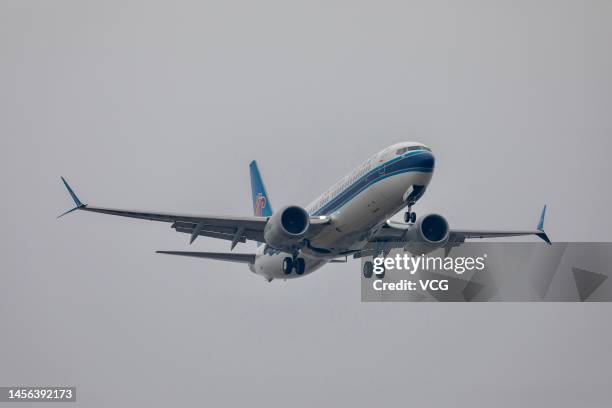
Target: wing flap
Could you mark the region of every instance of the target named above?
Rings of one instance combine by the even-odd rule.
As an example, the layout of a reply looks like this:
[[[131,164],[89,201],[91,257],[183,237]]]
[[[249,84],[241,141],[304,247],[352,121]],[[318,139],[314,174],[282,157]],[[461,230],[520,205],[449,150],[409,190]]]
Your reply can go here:
[[[200,230],[197,235],[212,238],[233,241],[235,236],[232,234],[220,233],[212,231]],[[184,228],[175,228],[176,231],[182,233],[193,234],[193,230]],[[247,239],[243,236],[239,237],[236,242],[245,243]]]

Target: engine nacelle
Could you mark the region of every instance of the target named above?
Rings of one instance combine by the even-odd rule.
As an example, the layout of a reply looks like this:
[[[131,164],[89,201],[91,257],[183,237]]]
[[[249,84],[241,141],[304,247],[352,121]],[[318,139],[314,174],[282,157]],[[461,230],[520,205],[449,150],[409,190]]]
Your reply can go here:
[[[308,213],[302,208],[298,206],[287,206],[272,215],[266,225],[264,232],[264,238],[267,244],[274,248],[282,250],[286,249],[290,249],[297,245],[304,237],[307,233],[310,225]]]
[[[425,254],[444,246],[447,242],[449,238],[449,225],[445,218],[437,214],[429,214],[417,220],[416,224],[407,226],[407,231],[403,234],[402,240],[406,241],[405,249],[412,253],[421,254]]]
[[[419,219],[416,224],[416,229],[420,240],[432,244],[443,244],[449,239],[449,225],[446,219],[442,216],[438,214],[429,214]]]

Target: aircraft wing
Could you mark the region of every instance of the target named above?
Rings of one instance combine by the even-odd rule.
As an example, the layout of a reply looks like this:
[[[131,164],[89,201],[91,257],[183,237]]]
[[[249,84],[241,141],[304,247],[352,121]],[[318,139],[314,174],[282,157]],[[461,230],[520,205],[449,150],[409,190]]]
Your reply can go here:
[[[451,229],[449,232],[449,238],[441,246],[448,248],[462,243],[467,239],[492,238],[523,236],[535,235],[550,245],[551,241],[544,230],[544,220],[547,206],[544,206],[540,218],[538,225],[535,230],[483,230]],[[406,240],[406,232],[410,229],[406,224],[398,223],[389,221],[371,238],[365,248],[357,252],[357,257],[370,256],[381,251],[385,252],[395,248],[402,248],[411,242]]]
[[[551,243],[546,233],[542,230],[525,230],[521,231],[505,230],[451,230],[449,240],[451,242],[462,242],[467,239],[484,238],[495,238],[506,237],[525,236],[532,235],[537,236],[546,242]]]
[[[178,232],[187,233],[191,235],[191,243],[199,236],[206,236],[214,238],[229,240],[236,243],[241,242],[246,242],[247,239],[263,242],[263,231],[267,221],[267,217],[258,217],[254,216],[238,217],[178,214],[125,210],[93,207],[84,205],[79,210],[133,218],[172,223],[171,227]]]
[[[190,244],[199,236],[204,236],[231,241],[231,249],[235,247],[238,242],[244,243],[247,239],[265,243],[263,232],[269,217],[253,216],[245,216],[235,217],[229,216],[195,215],[118,209],[95,207],[82,203],[63,177],[61,178],[76,206],[70,210],[62,214],[58,218],[76,210],[86,211],[125,217],[141,219],[171,223],[171,227],[178,232],[191,234]],[[316,217],[311,220],[312,233],[316,233],[323,222]]]
[[[450,230],[449,242],[462,242],[466,239],[481,238],[490,238],[509,237],[535,235],[550,245],[552,243],[544,230],[544,222],[547,208],[546,204],[542,210],[537,228],[533,230]]]

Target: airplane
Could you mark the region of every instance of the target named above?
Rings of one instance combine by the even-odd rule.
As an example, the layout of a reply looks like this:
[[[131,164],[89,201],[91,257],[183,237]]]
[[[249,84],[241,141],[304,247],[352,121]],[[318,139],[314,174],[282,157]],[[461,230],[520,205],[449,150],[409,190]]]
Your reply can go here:
[[[58,218],[77,210],[170,223],[177,232],[190,234],[190,245],[200,236],[230,241],[230,252],[158,251],[156,253],[210,259],[247,264],[250,270],[270,281],[277,279],[287,280],[308,275],[330,262],[347,262],[349,257],[371,259],[378,256],[385,256],[394,248],[401,248],[413,254],[425,254],[443,247],[446,257],[452,248],[460,245],[468,239],[535,235],[547,243],[551,243],[544,229],[545,205],[535,230],[475,230],[451,229],[446,219],[440,214],[428,214],[418,218],[412,208],[424,194],[433,176],[435,160],[432,150],[424,144],[416,142],[402,142],[388,147],[372,156],[305,207],[289,204],[274,213],[256,161],[250,163],[253,216],[231,216],[197,215],[125,210],[95,207],[82,203],[65,179],[60,177],[76,206],[62,214]],[[231,253],[238,243],[255,240],[258,246],[254,253]],[[363,275],[369,279],[372,275],[372,262],[364,262]],[[405,207],[404,222],[391,221],[391,218]],[[376,278],[383,279],[384,272]]]

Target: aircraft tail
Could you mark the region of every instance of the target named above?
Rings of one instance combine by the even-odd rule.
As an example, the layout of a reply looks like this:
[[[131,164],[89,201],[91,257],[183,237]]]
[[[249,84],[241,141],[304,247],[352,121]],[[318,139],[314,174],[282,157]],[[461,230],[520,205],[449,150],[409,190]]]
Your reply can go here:
[[[272,210],[270,202],[262,179],[256,162],[254,159],[250,164],[250,173],[252,194],[252,198],[254,215],[257,216],[268,217],[272,215]]]

